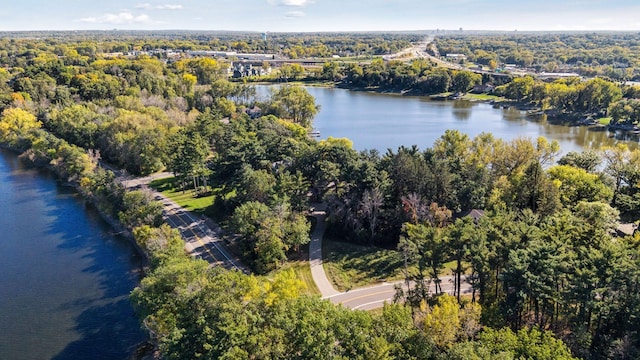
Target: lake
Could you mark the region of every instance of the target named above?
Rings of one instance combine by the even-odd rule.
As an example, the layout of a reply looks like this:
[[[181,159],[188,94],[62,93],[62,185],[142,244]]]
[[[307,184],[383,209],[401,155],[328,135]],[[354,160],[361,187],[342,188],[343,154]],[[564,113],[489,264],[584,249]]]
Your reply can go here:
[[[0,359],[7,360],[22,359],[127,359],[138,344],[146,339],[130,304],[128,295],[139,281],[141,261],[131,243],[125,239],[113,235],[109,227],[72,189],[60,186],[46,171],[25,168],[14,153],[0,149],[0,335]]]
[[[451,101],[437,101],[424,97],[384,94],[335,88],[313,87],[305,87],[321,107],[314,121],[314,126],[320,133],[320,138],[335,137],[346,137],[352,140],[357,150],[376,149],[383,153],[389,148],[395,150],[402,145],[406,146],[417,145],[422,149],[429,147],[448,129],[458,130],[473,137],[483,132],[491,132],[495,137],[509,140],[519,137],[528,137],[535,140],[539,135],[559,142],[563,153],[591,148],[599,148],[622,142],[628,143],[633,149],[638,147],[638,141],[625,141],[619,133],[618,138],[604,129],[550,124],[543,116],[528,117],[526,112],[515,109],[496,109],[491,104],[461,100]],[[269,85],[259,85],[256,90],[261,97],[267,94]]]

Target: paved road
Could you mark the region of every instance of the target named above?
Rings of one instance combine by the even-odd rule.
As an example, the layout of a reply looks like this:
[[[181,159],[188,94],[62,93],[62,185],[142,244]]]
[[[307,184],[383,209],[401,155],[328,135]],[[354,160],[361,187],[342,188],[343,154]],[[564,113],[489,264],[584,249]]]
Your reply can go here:
[[[315,283],[323,297],[326,297],[340,294],[340,292],[336,290],[328,279],[324,270],[323,264],[322,247],[322,240],[325,229],[325,220],[326,214],[321,205],[315,205],[315,210],[312,215],[316,220],[316,226],[312,234],[309,246],[310,266],[312,277]]]
[[[369,287],[360,288],[337,294],[322,297],[328,299],[335,304],[341,304],[346,307],[351,309],[368,310],[374,309],[382,307],[385,302],[391,303],[396,293],[396,286],[401,286],[405,292],[407,288],[405,282],[397,282],[393,283],[384,283]],[[453,284],[453,277],[441,277],[441,288],[443,292],[453,295],[454,291]],[[472,290],[471,286],[466,283],[462,283],[461,290],[463,294],[470,294]],[[431,293],[435,292],[435,288],[432,284],[429,289]]]
[[[405,291],[407,286],[403,282],[385,283],[369,287],[355,289],[345,292],[340,292],[335,289],[327,277],[322,264],[322,241],[325,228],[325,220],[326,214],[322,205],[315,204],[315,210],[312,215],[316,218],[317,224],[312,235],[309,248],[310,266],[313,279],[319,290],[323,299],[328,299],[335,304],[341,304],[346,307],[352,309],[369,310],[382,307],[385,302],[392,302],[396,292],[396,286],[402,286]],[[453,276],[441,278],[441,290],[452,295],[454,291],[453,284]],[[461,286],[461,293],[466,294],[471,293],[472,289],[470,284],[463,282]],[[435,289],[432,284],[429,290],[434,293]]]
[[[153,191],[152,192],[156,200],[164,205],[163,216],[165,220],[170,226],[179,230],[185,242],[185,248],[192,256],[203,259],[215,266],[222,266],[228,269],[235,269],[247,273],[249,272],[239,261],[239,260],[229,253],[219,235],[220,230],[217,226],[212,229],[212,222],[198,216],[186,210],[171,200],[157,192]]]
[[[218,235],[221,229],[210,220],[202,218],[186,210],[160,193],[152,189],[148,189],[157,201],[163,204],[163,216],[169,225],[179,230],[185,242],[185,249],[193,256],[204,259],[213,266],[222,266],[228,269],[235,269],[248,273],[247,269],[240,263],[238,259],[231,255]],[[401,282],[393,283],[383,283],[379,285],[351,290],[346,292],[340,292],[335,289],[327,277],[322,264],[322,239],[324,234],[326,213],[322,205],[316,204],[312,215],[318,220],[314,231],[311,235],[310,250],[310,265],[313,279],[321,293],[322,298],[327,299],[336,304],[341,304],[349,309],[369,310],[382,307],[385,302],[392,302],[398,285],[406,289],[405,284]],[[123,182],[127,188],[140,187],[146,187],[151,180],[172,176],[172,173],[158,173],[147,177],[130,179]],[[453,277],[443,277],[441,283],[442,291],[453,294]],[[471,293],[471,286],[465,282],[462,286],[462,293]],[[429,291],[435,291],[432,286]]]
[[[481,70],[473,68],[468,68],[457,63],[447,61],[442,59],[438,56],[433,56],[428,53],[427,49],[431,44],[435,37],[433,36],[428,36],[421,42],[417,43],[394,54],[382,56],[386,60],[405,60],[407,61],[415,59],[428,59],[442,67],[458,70],[465,70],[480,74],[484,74],[501,77],[508,77],[513,75],[524,76],[526,75],[537,76],[537,73],[530,73],[522,71],[512,71],[511,74],[499,73],[492,71]],[[435,52],[438,49],[434,45]]]
[[[179,230],[185,242],[185,249],[192,256],[206,260],[213,266],[222,266],[230,270],[235,269],[249,274],[248,269],[234,256],[229,252],[219,235],[221,231],[218,225],[209,219],[201,217],[186,210],[165,196],[147,186],[152,180],[173,177],[172,173],[167,172],[157,173],[144,177],[135,178],[128,176],[123,172],[101,164],[114,172],[122,184],[127,188],[143,188],[149,191],[155,199],[163,205],[163,217],[166,223]]]

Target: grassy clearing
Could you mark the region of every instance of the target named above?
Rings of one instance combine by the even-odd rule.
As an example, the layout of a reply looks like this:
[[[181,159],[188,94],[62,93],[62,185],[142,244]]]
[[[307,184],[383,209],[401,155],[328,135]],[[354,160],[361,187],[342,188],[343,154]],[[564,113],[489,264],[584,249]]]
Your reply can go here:
[[[173,177],[151,181],[150,186],[177,203],[177,204],[186,209],[195,213],[209,216],[208,211],[213,203],[216,195],[198,196],[192,188],[183,192],[177,187]],[[294,259],[277,271],[292,269],[303,282],[306,286],[305,294],[314,295],[320,295],[319,291],[312,277],[308,261]],[[237,243],[231,239],[227,238],[227,248],[237,255],[241,253]],[[302,249],[299,258],[302,259],[308,259],[308,250]]]
[[[345,291],[354,288],[370,285],[384,281],[400,280],[404,277],[403,272],[404,263],[400,253],[396,251],[356,245],[331,240],[325,238],[323,242],[323,261],[325,270],[330,280],[337,289],[341,291]]]
[[[597,118],[598,123],[602,125],[609,125],[612,119],[611,117],[603,117],[598,119]]]
[[[356,245],[324,238],[323,243],[323,265],[329,279],[338,291],[345,291],[386,281],[387,282],[399,281],[404,279],[404,262],[399,251]],[[456,264],[454,260],[444,264],[440,277],[449,276],[453,274],[452,270]],[[413,274],[417,272],[417,265],[411,265],[408,270]],[[469,269],[468,264],[463,263],[464,268]]]
[[[442,98],[450,96],[454,94],[453,92],[444,92],[440,93],[434,94],[429,95],[430,98]]]
[[[292,81],[287,84],[294,85],[306,86],[315,87],[333,88],[336,86],[336,82],[323,80],[314,80],[310,81]]]
[[[198,214],[206,214],[207,209],[212,205],[215,197],[214,195],[202,196],[198,195],[192,188],[185,191],[180,190],[176,185],[173,177],[167,178],[155,180],[150,183],[150,186],[177,203],[180,206],[188,210]]]
[[[468,100],[485,101],[498,100],[496,101],[504,100],[504,98],[499,96],[487,94],[478,94],[467,93],[461,98]]]

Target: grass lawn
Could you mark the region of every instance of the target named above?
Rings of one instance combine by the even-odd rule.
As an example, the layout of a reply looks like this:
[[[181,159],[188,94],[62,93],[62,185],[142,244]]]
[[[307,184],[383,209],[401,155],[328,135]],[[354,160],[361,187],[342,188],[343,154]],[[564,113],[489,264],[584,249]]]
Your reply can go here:
[[[483,101],[498,100],[504,100],[504,98],[499,96],[487,94],[477,94],[467,93],[461,98],[469,100],[479,100]]]
[[[293,85],[295,85],[317,87],[334,88],[336,86],[336,82],[329,81],[323,80],[315,80],[311,81],[293,81],[288,83],[288,84]]]
[[[392,282],[404,279],[404,262],[401,253],[397,251],[357,245],[337,241],[325,238],[323,242],[323,265],[329,279],[337,290],[344,291],[365,286],[374,285],[383,281]],[[439,276],[451,276],[456,262],[452,261],[445,264]],[[415,265],[409,267],[409,271],[413,273],[417,270]],[[467,264],[462,265],[468,268]]]
[[[175,186],[174,181],[175,178],[171,177],[172,178],[167,178],[155,180],[150,183],[150,186],[177,203],[182,207],[197,214],[205,214],[207,208],[213,204],[214,195],[202,196],[198,196],[193,189],[189,189],[184,192]]]
[[[597,118],[598,123],[604,125],[609,125],[612,119],[611,117],[603,117],[598,119]]]
[[[345,291],[354,288],[370,285],[384,281],[400,280],[404,277],[403,270],[404,263],[401,254],[396,251],[356,245],[342,242],[335,241],[325,238],[323,241],[323,264],[326,272],[329,279],[338,290]]]

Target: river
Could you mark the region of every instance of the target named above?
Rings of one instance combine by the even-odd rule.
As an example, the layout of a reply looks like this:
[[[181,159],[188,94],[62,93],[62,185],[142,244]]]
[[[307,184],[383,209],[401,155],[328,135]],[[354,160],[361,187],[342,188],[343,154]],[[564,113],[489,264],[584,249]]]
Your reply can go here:
[[[434,101],[426,97],[406,96],[320,87],[305,87],[321,107],[314,120],[314,126],[320,133],[320,138],[335,137],[346,137],[353,141],[354,147],[359,150],[376,149],[384,153],[389,148],[395,150],[402,145],[406,146],[417,145],[422,149],[429,147],[448,129],[458,130],[472,137],[484,132],[491,132],[495,137],[509,140],[519,137],[528,137],[535,140],[539,136],[558,141],[563,153],[591,148],[596,149],[623,141],[633,148],[638,148],[638,142],[619,139],[602,128],[593,128],[582,126],[553,125],[541,116],[527,116],[525,112],[515,109],[496,109],[491,104],[461,100],[451,101]],[[269,86],[259,85],[256,92],[261,96],[267,95]]]
[[[13,153],[0,149],[0,360],[47,359],[127,359],[136,347],[147,335],[142,331],[128,299],[129,294],[139,281],[141,261],[132,245],[125,239],[112,235],[110,227],[71,189],[59,186],[46,171],[25,168]]]

